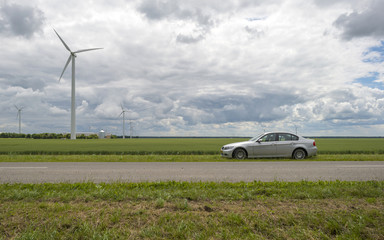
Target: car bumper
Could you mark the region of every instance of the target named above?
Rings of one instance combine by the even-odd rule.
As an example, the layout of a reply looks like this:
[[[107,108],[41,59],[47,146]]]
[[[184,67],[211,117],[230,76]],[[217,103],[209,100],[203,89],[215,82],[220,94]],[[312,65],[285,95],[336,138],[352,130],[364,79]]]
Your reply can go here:
[[[230,150],[221,150],[221,156],[225,158],[232,158],[233,149],[232,151],[232,149]]]
[[[308,158],[309,157],[316,156],[317,154],[317,147],[313,147],[315,148],[311,148],[307,149]]]

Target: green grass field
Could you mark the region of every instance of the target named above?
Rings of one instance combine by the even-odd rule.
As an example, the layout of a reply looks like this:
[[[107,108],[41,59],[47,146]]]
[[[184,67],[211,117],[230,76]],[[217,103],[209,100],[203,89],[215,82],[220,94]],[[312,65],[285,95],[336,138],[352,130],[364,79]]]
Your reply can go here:
[[[11,153],[20,154],[134,154],[138,155],[143,154],[218,154],[222,145],[235,141],[242,141],[242,139],[209,139],[202,138],[197,139],[177,138],[160,139],[158,138],[147,138],[145,139],[104,139],[84,140],[80,139],[76,140],[36,139],[0,139],[0,154],[7,154]]]
[[[106,184],[83,183],[73,184],[0,184],[0,239],[384,239],[384,182],[323,182],[309,182],[304,181],[296,183],[276,182],[225,183],[199,182],[118,183]]]
[[[220,148],[224,145],[233,142],[243,141],[248,139],[210,138],[150,138],[148,139],[104,139],[84,140],[80,139],[76,140],[36,139],[0,139],[0,154],[36,154],[61,155],[65,154],[74,155],[92,154],[113,155],[129,154],[132,155],[146,155],[150,154],[163,155],[216,155],[220,154]],[[384,138],[339,138],[335,139],[329,138],[320,138],[316,140],[319,155],[324,154],[384,154]]]
[[[315,140],[318,148],[318,154],[384,154],[384,138],[325,138],[320,138]]]

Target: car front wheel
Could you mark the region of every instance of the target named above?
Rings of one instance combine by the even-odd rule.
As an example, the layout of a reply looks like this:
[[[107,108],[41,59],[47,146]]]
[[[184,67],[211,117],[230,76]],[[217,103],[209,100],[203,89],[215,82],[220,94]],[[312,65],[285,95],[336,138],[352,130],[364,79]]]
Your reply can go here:
[[[297,160],[305,159],[306,155],[305,151],[302,149],[298,149],[296,150],[295,150],[293,154],[293,158]]]
[[[236,149],[234,153],[234,158],[241,160],[245,159],[247,156],[247,154],[245,150],[240,148],[241,149]]]

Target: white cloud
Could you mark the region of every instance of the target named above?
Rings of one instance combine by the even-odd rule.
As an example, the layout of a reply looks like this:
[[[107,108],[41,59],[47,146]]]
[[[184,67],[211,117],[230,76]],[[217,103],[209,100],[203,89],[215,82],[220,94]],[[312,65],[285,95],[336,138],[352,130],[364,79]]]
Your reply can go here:
[[[13,104],[26,105],[25,132],[69,132],[70,112],[70,65],[59,84],[58,79],[68,57],[68,53],[53,31],[53,26],[72,49],[103,47],[100,51],[81,53],[76,59],[76,87],[77,131],[88,131],[92,129],[103,129],[118,134],[122,133],[121,103],[126,110],[138,135],[254,135],[263,130],[295,130],[308,135],[324,134],[337,135],[383,135],[383,109],[384,93],[383,88],[373,88],[382,81],[383,71],[381,32],[378,27],[362,34],[358,27],[375,20],[373,26],[382,25],[374,7],[383,5],[378,1],[273,1],[179,1],[175,0],[94,2],[84,1],[39,1],[4,1],[3,6],[13,6],[29,10],[15,22],[14,29],[22,29],[23,17],[33,16],[36,23],[22,35],[8,29],[6,34],[1,34],[0,87],[1,132],[17,131],[17,126],[12,123],[16,114]],[[372,80],[376,85],[369,85],[357,79],[373,75],[378,77]]]

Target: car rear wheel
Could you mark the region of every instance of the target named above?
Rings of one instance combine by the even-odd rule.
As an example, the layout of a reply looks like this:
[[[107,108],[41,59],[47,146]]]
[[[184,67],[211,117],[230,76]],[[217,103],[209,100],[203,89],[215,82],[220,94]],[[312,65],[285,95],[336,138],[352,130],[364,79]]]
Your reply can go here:
[[[297,160],[305,159],[306,155],[306,152],[302,149],[296,149],[293,154],[293,158]]]
[[[235,158],[241,160],[245,159],[247,156],[247,154],[245,150],[240,148],[235,150],[233,155],[234,157]]]

